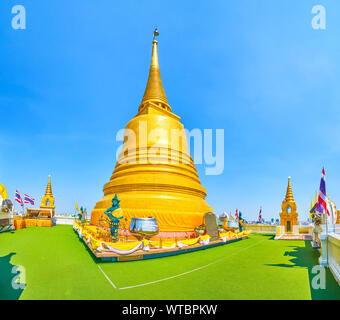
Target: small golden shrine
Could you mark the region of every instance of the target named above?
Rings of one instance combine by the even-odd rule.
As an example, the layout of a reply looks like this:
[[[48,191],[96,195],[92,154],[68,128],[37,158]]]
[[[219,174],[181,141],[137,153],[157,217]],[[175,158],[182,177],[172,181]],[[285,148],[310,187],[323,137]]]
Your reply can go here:
[[[290,177],[288,177],[288,184],[285,198],[283,202],[282,203],[282,211],[280,214],[280,225],[285,227],[285,233],[292,233],[293,231],[293,226],[298,225],[298,214],[296,211],[296,203],[293,196],[290,180]]]
[[[52,193],[51,182],[51,177],[49,174],[48,181],[48,182],[46,190],[45,195],[42,199],[42,203],[40,206],[40,216],[45,216],[53,218],[55,211],[54,201],[54,197]]]

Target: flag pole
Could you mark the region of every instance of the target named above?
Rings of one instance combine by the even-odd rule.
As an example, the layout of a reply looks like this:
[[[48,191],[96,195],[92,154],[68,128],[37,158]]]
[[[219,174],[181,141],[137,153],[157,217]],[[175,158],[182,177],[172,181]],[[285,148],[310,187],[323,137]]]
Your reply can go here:
[[[14,216],[15,212],[14,211],[14,203],[11,210],[11,218],[10,223],[12,231],[14,228]]]
[[[332,205],[332,215],[333,231],[334,235],[336,231],[335,230],[335,226],[336,222],[335,217],[336,219],[336,211],[334,206],[334,202]]]
[[[15,201],[16,203],[15,198],[14,196],[13,205],[13,211],[14,209],[13,218],[15,214]]]
[[[328,265],[328,218],[327,209],[325,214],[326,218],[326,247],[327,263],[327,267]]]

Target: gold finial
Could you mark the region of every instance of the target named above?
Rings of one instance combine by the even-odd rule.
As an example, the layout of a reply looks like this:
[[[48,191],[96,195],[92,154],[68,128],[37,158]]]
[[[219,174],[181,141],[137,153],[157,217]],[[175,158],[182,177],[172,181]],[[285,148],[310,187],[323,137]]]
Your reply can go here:
[[[165,110],[172,111],[168,103],[163,87],[161,79],[158,59],[157,48],[157,42],[154,38],[159,35],[157,27],[154,32],[153,40],[153,44],[152,57],[148,80],[147,84],[141,104],[139,110],[148,102],[153,102],[162,106]]]
[[[155,28],[153,35],[153,40],[155,40],[155,37],[158,36],[159,36],[158,28]]]
[[[51,177],[49,174],[47,187],[46,189],[45,196],[51,196],[52,194],[51,181]]]
[[[294,201],[291,185],[290,181],[290,177],[288,177],[288,183],[286,195],[285,200],[287,202],[294,202]]]

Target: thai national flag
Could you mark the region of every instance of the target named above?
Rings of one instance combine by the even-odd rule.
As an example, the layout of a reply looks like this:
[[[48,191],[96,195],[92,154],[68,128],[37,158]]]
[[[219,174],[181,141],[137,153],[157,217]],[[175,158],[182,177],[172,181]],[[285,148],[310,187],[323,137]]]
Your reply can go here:
[[[24,203],[25,203],[29,204],[34,205],[34,203],[35,199],[26,194],[24,194]]]
[[[327,213],[329,217],[330,213],[328,209],[329,207],[327,196],[326,198],[326,194],[325,175],[325,171],[323,168],[322,173],[322,175],[320,183],[320,187],[317,206],[317,211],[319,211],[321,213]]]
[[[15,201],[17,201],[23,208],[24,204],[19,192],[16,190],[15,195]]]
[[[259,218],[259,222],[263,221],[262,220],[262,207],[260,207]]]

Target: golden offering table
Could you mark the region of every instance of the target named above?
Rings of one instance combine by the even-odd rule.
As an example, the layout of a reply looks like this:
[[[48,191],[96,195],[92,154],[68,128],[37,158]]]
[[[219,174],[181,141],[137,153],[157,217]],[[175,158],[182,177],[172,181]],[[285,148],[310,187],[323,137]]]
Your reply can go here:
[[[34,226],[43,227],[52,227],[53,224],[52,219],[25,219],[26,227],[36,227]]]
[[[40,227],[51,227],[53,226],[53,222],[52,219],[38,219],[37,222],[37,226]]]
[[[28,227],[52,227],[53,225],[53,221],[52,219],[48,219],[42,218],[43,219],[35,218],[26,218],[22,219],[18,218],[15,218],[14,221],[14,228],[17,229],[22,229]]]
[[[17,229],[21,229],[26,228],[26,225],[25,220],[22,220],[18,218],[14,218],[14,228]]]
[[[37,219],[25,219],[26,227],[32,227],[37,226]]]

